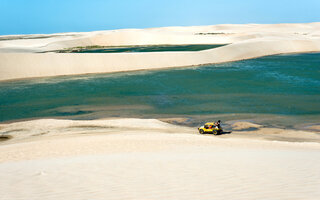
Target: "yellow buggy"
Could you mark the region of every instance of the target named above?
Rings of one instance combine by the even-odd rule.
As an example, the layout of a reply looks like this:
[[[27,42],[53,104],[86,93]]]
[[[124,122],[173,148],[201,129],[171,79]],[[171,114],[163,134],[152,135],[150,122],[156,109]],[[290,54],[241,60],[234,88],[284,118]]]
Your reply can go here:
[[[200,134],[209,133],[213,133],[215,135],[221,134],[223,132],[222,128],[219,128],[215,126],[213,122],[207,122],[209,123],[204,123],[206,124],[198,128],[198,130]]]

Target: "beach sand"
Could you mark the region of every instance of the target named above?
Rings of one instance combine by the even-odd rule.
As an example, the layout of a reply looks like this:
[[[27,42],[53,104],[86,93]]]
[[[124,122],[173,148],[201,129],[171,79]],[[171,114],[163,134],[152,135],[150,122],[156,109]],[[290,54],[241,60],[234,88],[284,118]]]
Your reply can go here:
[[[195,26],[189,27],[171,27],[140,29],[128,29],[90,32],[84,33],[63,33],[47,35],[0,36],[0,80],[6,80],[24,78],[95,73],[104,73],[124,71],[143,70],[200,65],[233,61],[248,59],[269,55],[289,53],[320,52],[320,22],[315,23],[295,24],[256,24],[234,25]],[[170,52],[106,53],[56,53],[52,52],[48,53],[37,53],[64,49],[82,46],[119,46],[142,45],[168,45],[191,44],[230,44],[218,48],[194,52]]]
[[[268,132],[262,127],[255,124],[243,122],[237,122],[234,126],[237,130],[229,134],[214,136],[210,134],[200,135],[195,128],[183,127],[166,123],[153,119],[108,119],[84,121],[49,119],[42,119],[0,125],[1,135],[11,135],[12,138],[0,143],[0,199],[138,199],[274,199],[318,199],[320,192],[320,137],[317,132],[302,132],[292,130],[287,138],[283,133],[280,138],[267,139],[263,136],[277,133],[277,129]],[[299,137],[313,138],[313,142],[297,140],[293,142],[292,137]],[[244,130],[253,127],[258,128],[253,132]]]

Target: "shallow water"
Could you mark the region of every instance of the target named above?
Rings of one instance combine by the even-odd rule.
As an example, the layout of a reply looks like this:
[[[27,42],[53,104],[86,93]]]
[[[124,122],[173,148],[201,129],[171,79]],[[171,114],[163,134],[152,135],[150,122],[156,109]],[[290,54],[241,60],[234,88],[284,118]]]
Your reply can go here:
[[[124,117],[157,118],[178,117],[189,118],[186,123],[190,125],[199,123],[208,119],[236,120],[243,119],[264,123],[275,124],[279,126],[292,126],[299,124],[320,123],[320,53],[308,54],[284,55],[271,56],[249,60],[204,66],[164,70],[76,76],[68,76],[52,78],[41,78],[0,83],[0,121],[15,120],[19,119],[45,117],[59,117],[77,119],[93,119],[105,117]]]
[[[73,53],[112,53],[133,52],[156,52],[177,51],[198,51],[210,49],[219,47],[224,46],[224,44],[218,45],[206,45],[202,44],[204,45],[159,45],[139,46],[119,47],[110,47],[102,48],[84,49],[80,49],[70,51]],[[60,50],[59,52],[64,53],[62,52],[65,52]],[[66,50],[64,51],[68,51],[70,50]]]

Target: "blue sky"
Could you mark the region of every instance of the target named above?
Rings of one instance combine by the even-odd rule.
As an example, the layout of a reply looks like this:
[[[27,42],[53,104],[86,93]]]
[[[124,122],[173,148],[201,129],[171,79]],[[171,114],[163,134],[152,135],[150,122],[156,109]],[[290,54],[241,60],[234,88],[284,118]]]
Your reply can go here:
[[[0,35],[13,34],[72,32],[84,31],[105,30],[127,28],[145,28],[150,27],[173,26],[206,25],[232,23],[236,24],[249,23],[289,23],[320,22],[320,0],[0,0]]]

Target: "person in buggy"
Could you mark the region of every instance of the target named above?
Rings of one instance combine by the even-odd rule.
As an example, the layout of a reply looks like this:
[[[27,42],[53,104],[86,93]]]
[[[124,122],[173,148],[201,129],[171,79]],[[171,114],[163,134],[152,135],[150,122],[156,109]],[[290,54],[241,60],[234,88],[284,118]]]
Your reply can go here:
[[[218,120],[218,121],[214,123],[214,124],[217,129],[221,129],[221,120]]]

